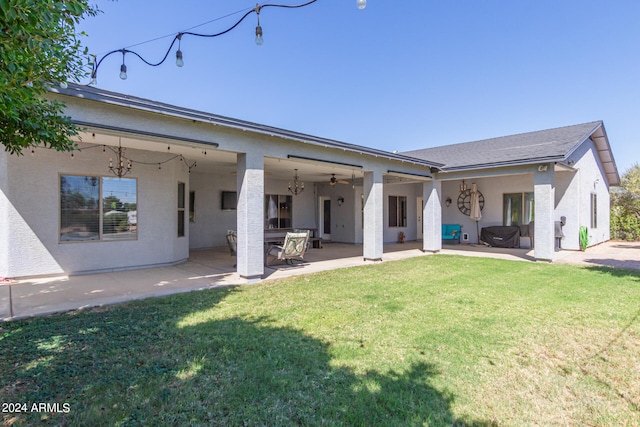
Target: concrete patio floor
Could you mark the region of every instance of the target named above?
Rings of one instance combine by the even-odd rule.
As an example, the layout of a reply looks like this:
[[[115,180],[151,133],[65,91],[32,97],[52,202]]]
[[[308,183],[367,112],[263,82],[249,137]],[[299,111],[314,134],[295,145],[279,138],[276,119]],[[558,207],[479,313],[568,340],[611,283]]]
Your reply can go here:
[[[132,300],[224,286],[246,285],[247,281],[239,277],[233,266],[235,259],[230,256],[227,248],[192,251],[187,262],[172,266],[84,275],[45,277],[0,282],[0,319],[9,320],[119,303]],[[334,269],[372,264],[363,260],[361,245],[333,243],[326,243],[322,249],[311,249],[307,252],[304,263],[292,265],[276,265],[265,268],[264,281]],[[618,242],[608,242],[588,249],[584,252],[570,251],[559,251],[555,263],[566,263],[620,267],[640,270],[640,243]],[[521,261],[535,261],[532,250],[491,248],[479,245],[444,245],[441,254],[497,258]],[[383,262],[419,256],[430,256],[421,251],[422,242],[409,242],[405,244],[388,244],[384,246]]]

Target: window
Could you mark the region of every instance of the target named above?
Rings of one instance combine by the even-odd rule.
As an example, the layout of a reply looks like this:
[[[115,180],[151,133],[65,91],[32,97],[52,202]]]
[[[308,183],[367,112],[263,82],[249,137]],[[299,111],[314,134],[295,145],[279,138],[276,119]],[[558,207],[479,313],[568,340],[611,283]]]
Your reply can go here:
[[[591,228],[593,229],[597,228],[597,194],[595,193],[591,193],[591,197],[590,198],[591,202],[590,207],[590,214],[591,212],[590,219],[591,219],[590,224]]]
[[[178,197],[177,204],[178,212],[177,235],[179,237],[184,237],[185,233],[185,183],[178,182]]]
[[[137,239],[137,180],[133,178],[117,178],[93,176],[60,175],[60,242],[131,240]]]
[[[407,227],[407,196],[389,196],[389,227]]]
[[[508,226],[515,226],[528,224],[534,220],[534,192],[528,192],[526,193],[512,193],[503,195],[503,225]]]
[[[292,228],[292,196],[288,195],[265,195],[265,228],[273,229],[276,228]]]
[[[221,198],[221,210],[237,210],[237,192],[233,191],[222,191]]]
[[[189,221],[192,223],[196,222],[195,221],[195,191],[190,191],[189,196]]]

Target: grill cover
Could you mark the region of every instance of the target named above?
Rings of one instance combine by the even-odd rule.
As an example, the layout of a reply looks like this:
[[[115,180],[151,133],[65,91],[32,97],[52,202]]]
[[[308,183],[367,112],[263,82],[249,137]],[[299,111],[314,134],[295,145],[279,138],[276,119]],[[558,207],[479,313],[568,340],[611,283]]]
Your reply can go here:
[[[492,226],[490,227],[483,227],[481,231],[481,240],[493,247],[514,248],[520,247],[520,228],[517,226]]]

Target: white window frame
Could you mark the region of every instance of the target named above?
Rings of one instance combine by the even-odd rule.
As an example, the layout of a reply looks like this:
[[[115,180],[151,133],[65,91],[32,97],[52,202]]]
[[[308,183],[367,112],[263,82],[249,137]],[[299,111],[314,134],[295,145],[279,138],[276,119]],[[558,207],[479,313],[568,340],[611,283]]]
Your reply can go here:
[[[104,242],[127,241],[136,241],[138,238],[138,223],[137,219],[138,203],[138,182],[137,178],[129,177],[120,179],[133,181],[135,210],[122,212],[128,214],[128,229],[126,232],[113,234],[104,232],[104,220],[105,216],[104,205],[104,199],[114,194],[105,196],[105,190],[104,179],[118,179],[112,176],[79,174],[67,173],[59,173],[58,180],[58,240],[60,244],[75,243]],[[81,234],[87,231],[80,231],[77,232],[71,231],[63,233],[64,224],[65,220],[63,210],[62,181],[63,177],[72,177],[85,178],[85,180],[96,180],[94,185],[98,187],[96,200],[98,221],[97,226],[98,229],[96,238],[90,238]],[[120,202],[126,205],[129,202]],[[126,197],[130,197],[127,191]],[[78,236],[72,236],[75,232]]]
[[[508,226],[515,225],[517,226],[526,225],[533,221],[535,217],[534,206],[534,192],[513,192],[509,193],[503,193],[503,205],[502,209],[503,217],[503,226]],[[516,224],[510,223],[512,218],[507,219],[506,215],[505,200],[505,196],[513,196],[518,194],[520,197],[520,206],[518,207],[518,211],[520,215],[520,220]],[[529,209],[527,209],[526,204],[528,200],[530,203]]]
[[[407,196],[388,195],[388,224],[389,228],[407,228],[407,221],[408,211],[407,207],[408,200]],[[392,212],[392,199],[395,199],[395,212]],[[394,223],[391,219],[395,219]]]
[[[186,183],[178,181],[177,190],[177,237],[181,238],[186,236],[186,227],[187,213],[186,202],[187,190]]]
[[[590,225],[592,229],[596,229],[597,227],[597,193],[593,192],[591,193],[590,194]]]
[[[292,228],[293,220],[293,199],[292,195],[276,194],[265,194],[264,223],[264,229],[288,229]],[[276,208],[275,213],[274,211],[270,212],[270,207],[269,205],[271,198],[275,198]],[[281,227],[282,222],[288,220],[288,226]],[[274,212],[277,216],[273,217]]]

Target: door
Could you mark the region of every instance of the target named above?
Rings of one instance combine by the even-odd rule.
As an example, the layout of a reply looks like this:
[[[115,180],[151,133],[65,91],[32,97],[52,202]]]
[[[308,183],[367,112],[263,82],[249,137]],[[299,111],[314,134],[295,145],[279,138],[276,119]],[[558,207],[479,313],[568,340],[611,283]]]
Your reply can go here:
[[[417,239],[419,240],[423,239],[423,198],[418,196],[417,201]]]
[[[319,220],[320,226],[319,234],[323,240],[330,241],[331,239],[331,199],[326,197],[320,197],[319,204],[320,211],[319,214],[320,222]]]

